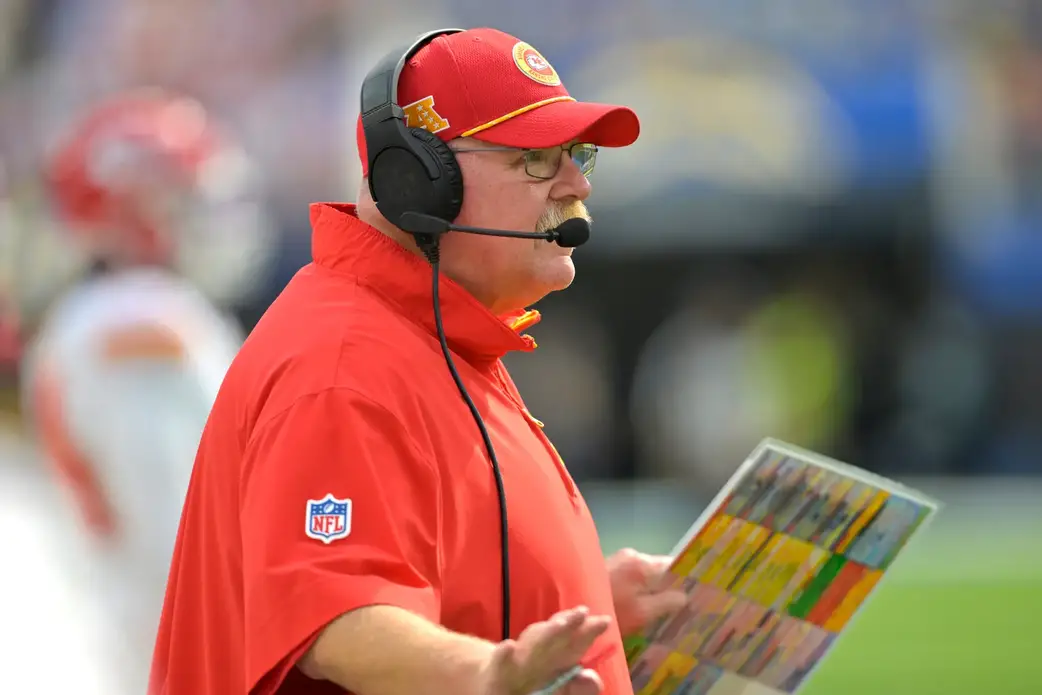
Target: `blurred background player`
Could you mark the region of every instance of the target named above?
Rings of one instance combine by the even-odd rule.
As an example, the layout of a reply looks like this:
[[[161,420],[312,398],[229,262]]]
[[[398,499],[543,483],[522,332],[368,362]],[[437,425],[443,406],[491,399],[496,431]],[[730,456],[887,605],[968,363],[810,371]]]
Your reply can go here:
[[[13,210],[8,189],[7,174],[4,162],[0,159],[0,386],[5,385],[14,378],[21,351],[21,335],[13,289],[14,243],[16,236]]]
[[[62,535],[74,520],[64,512],[59,490],[40,475],[39,457],[31,442],[25,439],[23,421],[18,415],[18,388],[19,363],[24,350],[20,317],[23,295],[15,293],[15,277],[25,277],[25,270],[17,267],[22,254],[16,252],[27,237],[12,197],[4,161],[0,161],[0,460],[5,465],[0,465],[0,554],[6,566],[19,567],[22,571],[5,574],[0,590],[0,615],[5,629],[0,632],[0,653],[4,654],[4,667],[0,676],[0,692],[20,692],[46,672],[48,687],[60,691],[73,691],[87,695],[100,695],[113,692],[111,677],[103,665],[106,652],[93,637],[98,621],[93,616],[92,604],[73,575],[65,569],[76,562],[76,553],[84,549],[64,542]],[[52,653],[61,653],[67,665],[54,670]],[[50,646],[45,654],[36,646],[45,642]]]
[[[256,176],[249,159],[194,100],[165,92],[148,90],[124,93],[90,109],[68,128],[47,161],[43,182],[55,225],[83,252],[84,272],[33,321],[20,376],[23,414],[47,458],[53,478],[76,513],[87,550],[85,567],[72,568],[82,577],[117,642],[109,650],[129,690],[143,692],[173,544],[200,434],[226,369],[244,339],[241,328],[226,310],[247,299],[269,263],[272,233],[266,225]]]

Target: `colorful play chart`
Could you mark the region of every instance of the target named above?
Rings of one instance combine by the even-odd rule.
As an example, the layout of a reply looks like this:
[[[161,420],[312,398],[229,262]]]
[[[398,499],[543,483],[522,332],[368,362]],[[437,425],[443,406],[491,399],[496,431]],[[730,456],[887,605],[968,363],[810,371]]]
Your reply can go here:
[[[635,695],[778,695],[797,692],[814,668],[823,660],[913,537],[940,508],[940,503],[893,481],[773,439],[764,439],[680,541],[671,570],[675,586],[682,586],[690,597],[686,608],[654,625],[645,635],[627,638],[626,645]]]

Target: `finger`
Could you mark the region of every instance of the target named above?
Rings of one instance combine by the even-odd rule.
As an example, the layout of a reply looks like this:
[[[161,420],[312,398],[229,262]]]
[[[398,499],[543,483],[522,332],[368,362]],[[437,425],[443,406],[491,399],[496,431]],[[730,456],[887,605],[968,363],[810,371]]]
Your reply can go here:
[[[566,626],[581,623],[590,613],[589,608],[585,606],[578,606],[573,608],[561,611],[552,616],[549,622],[559,623]]]
[[[560,633],[549,647],[582,655],[592,644],[594,640],[608,628],[612,620],[611,616],[600,615],[587,617],[582,624],[567,632]]]
[[[645,562],[643,565],[645,585],[654,590],[662,589],[671,584],[674,578],[670,575],[669,570],[673,562],[673,558],[669,556],[645,556]]]
[[[589,614],[589,609],[583,606],[556,613],[547,620],[530,626],[522,633],[520,640],[524,646],[524,651],[530,651],[542,645],[568,641],[571,635],[585,623]]]
[[[611,624],[611,618],[607,616],[596,616],[591,618],[564,642],[558,642],[547,645],[537,653],[542,667],[557,672],[571,667],[580,661],[587,653],[599,636],[603,634]]]
[[[604,686],[602,680],[597,672],[591,669],[584,669],[573,679],[572,679],[562,691],[563,695],[599,695],[603,690]]]
[[[598,636],[604,632],[611,623],[611,616],[592,616],[587,619],[585,610],[579,610],[582,622],[577,623],[571,611],[563,612],[545,622],[533,625],[524,631],[518,641],[508,640],[500,643],[494,651],[490,665],[494,686],[503,692],[532,692],[551,683],[573,667],[589,649]],[[597,693],[599,689],[595,688],[590,692]]]
[[[680,610],[686,605],[688,598],[684,592],[672,590],[654,594],[650,594],[643,596],[638,599],[645,622],[651,622]]]
[[[576,632],[576,636],[573,641],[576,642],[587,640],[591,642],[603,633],[610,625],[612,621],[611,616],[593,616],[586,621]]]
[[[538,636],[535,641],[542,642],[553,640],[566,641],[587,622],[591,614],[586,606],[580,606],[556,614],[536,629]]]
[[[608,616],[592,616],[574,630],[555,634],[533,645],[524,664],[525,670],[538,672],[543,676],[556,676],[578,663],[599,636],[610,626],[612,618]]]
[[[583,623],[589,614],[589,609],[584,606],[581,606],[570,609],[564,610],[554,614],[544,621],[533,625],[528,628],[528,631],[542,635],[552,633],[556,634],[562,632],[574,629]]]
[[[653,574],[661,574],[667,571],[674,561],[674,558],[670,556],[646,556],[647,560],[647,565]]]

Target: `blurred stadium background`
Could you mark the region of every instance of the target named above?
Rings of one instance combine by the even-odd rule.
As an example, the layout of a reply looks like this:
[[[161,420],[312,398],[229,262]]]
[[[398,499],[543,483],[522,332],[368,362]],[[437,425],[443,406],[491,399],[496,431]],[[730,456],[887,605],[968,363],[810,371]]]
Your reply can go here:
[[[769,434],[922,488],[948,505],[807,686],[808,695],[1042,694],[1042,134],[1042,3],[1035,0],[771,0],[524,3],[468,0],[380,3],[338,0],[5,0],[0,5],[0,193],[0,358],[4,363],[0,455],[0,543],[75,565],[75,550],[46,544],[68,535],[36,453],[21,428],[17,403],[18,325],[26,335],[49,301],[82,271],[82,258],[57,233],[39,189],[39,164],[58,131],[87,103],[125,87],[155,84],[191,93],[234,129],[263,170],[280,249],[257,294],[234,309],[248,328],[309,254],[308,202],[353,199],[359,177],[354,140],[359,81],[373,60],[397,42],[436,26],[495,26],[530,41],[556,66],[574,96],[632,104],[643,120],[643,137],[628,151],[603,150],[593,180],[594,241],[576,254],[580,276],[573,288],[538,305],[544,322],[533,331],[541,348],[509,364],[533,412],[543,420],[590,501],[609,551],[627,544],[667,552],[756,442]],[[76,607],[75,584],[43,585],[29,560],[0,571],[0,671],[37,673],[32,692],[52,692],[47,670],[74,658],[57,645],[91,643],[89,609]],[[40,661],[14,662],[12,649],[35,641]]]

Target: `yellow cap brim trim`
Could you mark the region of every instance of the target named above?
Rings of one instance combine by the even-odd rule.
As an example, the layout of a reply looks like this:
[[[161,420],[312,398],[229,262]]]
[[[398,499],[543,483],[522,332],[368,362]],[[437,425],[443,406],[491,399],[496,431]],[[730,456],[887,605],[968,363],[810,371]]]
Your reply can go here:
[[[539,101],[518,109],[484,124],[471,129],[462,133],[460,137],[468,137],[478,133],[537,108],[556,102],[575,101],[574,97],[566,96],[558,96]]]

